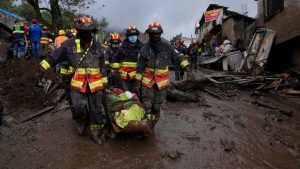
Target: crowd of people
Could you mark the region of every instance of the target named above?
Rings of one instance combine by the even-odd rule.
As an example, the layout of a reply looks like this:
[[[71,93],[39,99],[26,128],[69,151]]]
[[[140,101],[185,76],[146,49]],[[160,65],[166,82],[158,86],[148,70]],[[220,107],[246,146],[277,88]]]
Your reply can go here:
[[[32,19],[30,25],[26,24],[25,20],[22,18],[17,20],[13,26],[13,40],[12,44],[13,56],[15,58],[19,58],[19,59],[30,56],[34,59],[39,60],[46,57],[46,55],[50,52],[55,48],[59,47],[62,42],[75,35],[77,30],[71,29],[66,32],[63,30],[59,30],[57,39],[55,38],[55,34],[50,31],[47,25],[39,25],[36,19]]]

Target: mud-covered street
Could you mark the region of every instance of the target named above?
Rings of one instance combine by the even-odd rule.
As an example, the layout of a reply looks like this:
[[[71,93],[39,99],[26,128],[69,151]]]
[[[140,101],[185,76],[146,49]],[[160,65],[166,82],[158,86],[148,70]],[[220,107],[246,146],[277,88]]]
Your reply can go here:
[[[20,83],[16,78],[4,81],[4,76],[1,76],[1,99],[4,103],[4,113],[13,119],[9,123],[1,127],[0,149],[1,155],[0,161],[2,169],[47,168],[126,168],[209,168],[213,169],[220,168],[241,168],[246,169],[261,168],[284,169],[296,169],[300,167],[300,138],[299,115],[300,111],[299,98],[292,96],[284,96],[278,92],[254,93],[250,90],[232,85],[223,85],[207,84],[203,88],[217,93],[219,98],[201,90],[196,91],[200,99],[200,103],[191,103],[167,102],[163,108],[162,116],[155,128],[155,133],[148,138],[125,136],[119,136],[113,139],[109,139],[102,145],[95,145],[87,136],[81,137],[76,133],[76,124],[72,117],[70,110],[57,112],[53,111],[22,124],[23,119],[35,113],[45,105],[49,104],[45,96],[41,96],[43,90],[34,87],[34,74],[26,75],[20,72],[29,67],[20,65],[32,65],[33,61],[10,61],[10,63],[1,66],[1,70],[5,66],[9,73],[19,74],[24,85],[19,85],[17,92],[12,95],[7,92],[13,82]],[[275,110],[259,107],[250,101],[258,99],[281,108],[294,112],[291,118]],[[31,88],[35,89],[36,93],[29,90]],[[9,67],[17,64],[17,68]],[[25,102],[27,106],[19,105]]]

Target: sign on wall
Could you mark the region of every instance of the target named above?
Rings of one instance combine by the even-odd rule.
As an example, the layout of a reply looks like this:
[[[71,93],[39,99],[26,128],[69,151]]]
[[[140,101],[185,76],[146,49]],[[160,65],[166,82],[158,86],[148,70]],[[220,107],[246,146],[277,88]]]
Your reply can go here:
[[[222,13],[222,9],[217,9],[213,10],[207,11],[204,13],[205,18],[205,22],[208,22],[213,21],[218,19]]]

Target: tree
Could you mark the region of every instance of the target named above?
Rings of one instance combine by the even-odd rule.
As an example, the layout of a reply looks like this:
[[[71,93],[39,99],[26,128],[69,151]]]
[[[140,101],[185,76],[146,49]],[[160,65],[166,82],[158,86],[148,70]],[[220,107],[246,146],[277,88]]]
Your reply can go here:
[[[12,0],[1,0],[0,3],[0,7],[10,11],[12,11],[12,10],[14,6],[13,3],[15,2]]]
[[[33,7],[37,18],[38,19],[45,24],[49,25],[53,30],[57,30],[64,27],[63,22],[63,16],[62,12],[63,10],[70,11],[76,13],[77,9],[84,8],[94,3],[94,0],[24,0]],[[42,11],[46,11],[50,13],[51,15],[51,22],[47,21],[44,17]],[[50,8],[40,6],[41,3],[49,5]]]

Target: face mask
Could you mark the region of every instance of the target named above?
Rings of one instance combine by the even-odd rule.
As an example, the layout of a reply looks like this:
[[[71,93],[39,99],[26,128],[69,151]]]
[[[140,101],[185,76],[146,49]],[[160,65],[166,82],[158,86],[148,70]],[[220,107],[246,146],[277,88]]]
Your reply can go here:
[[[132,36],[128,36],[128,40],[132,43],[136,43],[136,42],[138,38],[136,35],[130,35]]]
[[[161,40],[160,35],[150,35],[150,37],[149,37],[151,42],[155,42],[153,43],[160,41]]]

